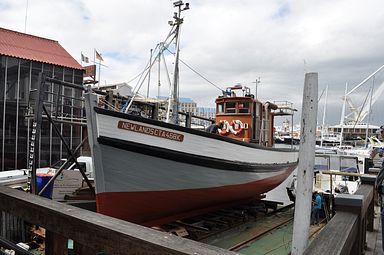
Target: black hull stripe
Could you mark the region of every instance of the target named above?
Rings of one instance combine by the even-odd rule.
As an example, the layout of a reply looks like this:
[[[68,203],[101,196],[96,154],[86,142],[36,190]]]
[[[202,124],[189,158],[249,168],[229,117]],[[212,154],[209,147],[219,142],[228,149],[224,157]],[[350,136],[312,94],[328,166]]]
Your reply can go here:
[[[277,151],[281,151],[288,152],[297,151],[297,150],[286,148],[278,148],[268,147],[262,146],[258,144],[245,142],[237,140],[223,136],[202,131],[184,127],[160,121],[149,119],[134,115],[117,112],[95,107],[94,109],[96,113],[109,116],[135,121],[157,126],[171,129],[176,130],[183,132],[214,139],[236,144],[243,146],[262,149],[265,150]]]
[[[128,141],[107,137],[102,136],[97,139],[99,143],[105,145],[120,149],[143,154],[150,156],[166,159],[178,162],[222,170],[226,170],[244,172],[253,172],[260,173],[281,171],[282,168],[292,167],[296,167],[297,163],[298,162],[277,164],[263,164],[247,163],[222,159],[219,159],[186,153],[148,145]]]

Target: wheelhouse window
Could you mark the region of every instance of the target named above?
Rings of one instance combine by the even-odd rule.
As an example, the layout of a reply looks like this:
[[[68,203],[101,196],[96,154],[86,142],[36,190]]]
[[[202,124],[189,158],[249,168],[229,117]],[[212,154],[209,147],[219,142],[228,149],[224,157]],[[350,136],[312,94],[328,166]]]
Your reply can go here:
[[[249,102],[242,102],[238,103],[238,112],[241,113],[248,113],[250,112],[249,107]]]
[[[225,113],[236,113],[236,102],[226,102],[225,111]]]
[[[222,103],[218,104],[217,105],[217,111],[216,109],[217,113],[223,113],[224,111],[224,104]]]

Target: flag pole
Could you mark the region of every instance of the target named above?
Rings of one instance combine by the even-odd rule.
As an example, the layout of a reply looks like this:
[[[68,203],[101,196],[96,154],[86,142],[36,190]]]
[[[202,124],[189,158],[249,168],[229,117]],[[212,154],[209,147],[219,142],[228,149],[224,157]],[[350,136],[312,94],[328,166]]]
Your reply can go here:
[[[97,82],[98,86],[97,84],[98,89],[100,86],[100,63],[99,66],[99,73],[98,84]],[[96,50],[94,47],[94,58],[93,62],[96,64],[97,63],[96,60]]]
[[[98,88],[100,88],[100,81],[101,83],[100,78],[101,64],[101,59],[99,59],[99,74],[98,72],[99,75],[98,80],[99,80],[98,84]]]

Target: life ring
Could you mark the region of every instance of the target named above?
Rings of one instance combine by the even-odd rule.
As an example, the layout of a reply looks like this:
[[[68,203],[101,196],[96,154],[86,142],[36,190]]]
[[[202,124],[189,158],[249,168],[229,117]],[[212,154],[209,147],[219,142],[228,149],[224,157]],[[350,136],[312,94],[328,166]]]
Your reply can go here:
[[[224,120],[225,121],[220,121],[220,123],[223,123],[223,127],[220,129],[219,127],[218,131],[220,135],[224,135],[228,134],[230,129],[230,125],[228,121]]]
[[[239,120],[233,120],[230,125],[229,131],[233,134],[237,136],[238,135],[242,132],[245,127],[243,123]]]

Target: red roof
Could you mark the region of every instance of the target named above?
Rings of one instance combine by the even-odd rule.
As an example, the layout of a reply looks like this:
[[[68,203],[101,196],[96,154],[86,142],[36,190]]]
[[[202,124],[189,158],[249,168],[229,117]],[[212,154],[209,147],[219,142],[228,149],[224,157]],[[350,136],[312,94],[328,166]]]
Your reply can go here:
[[[56,41],[31,35],[10,30],[6,29],[0,27],[0,54],[3,55],[25,59],[61,66],[76,69],[84,69],[61,45]]]

